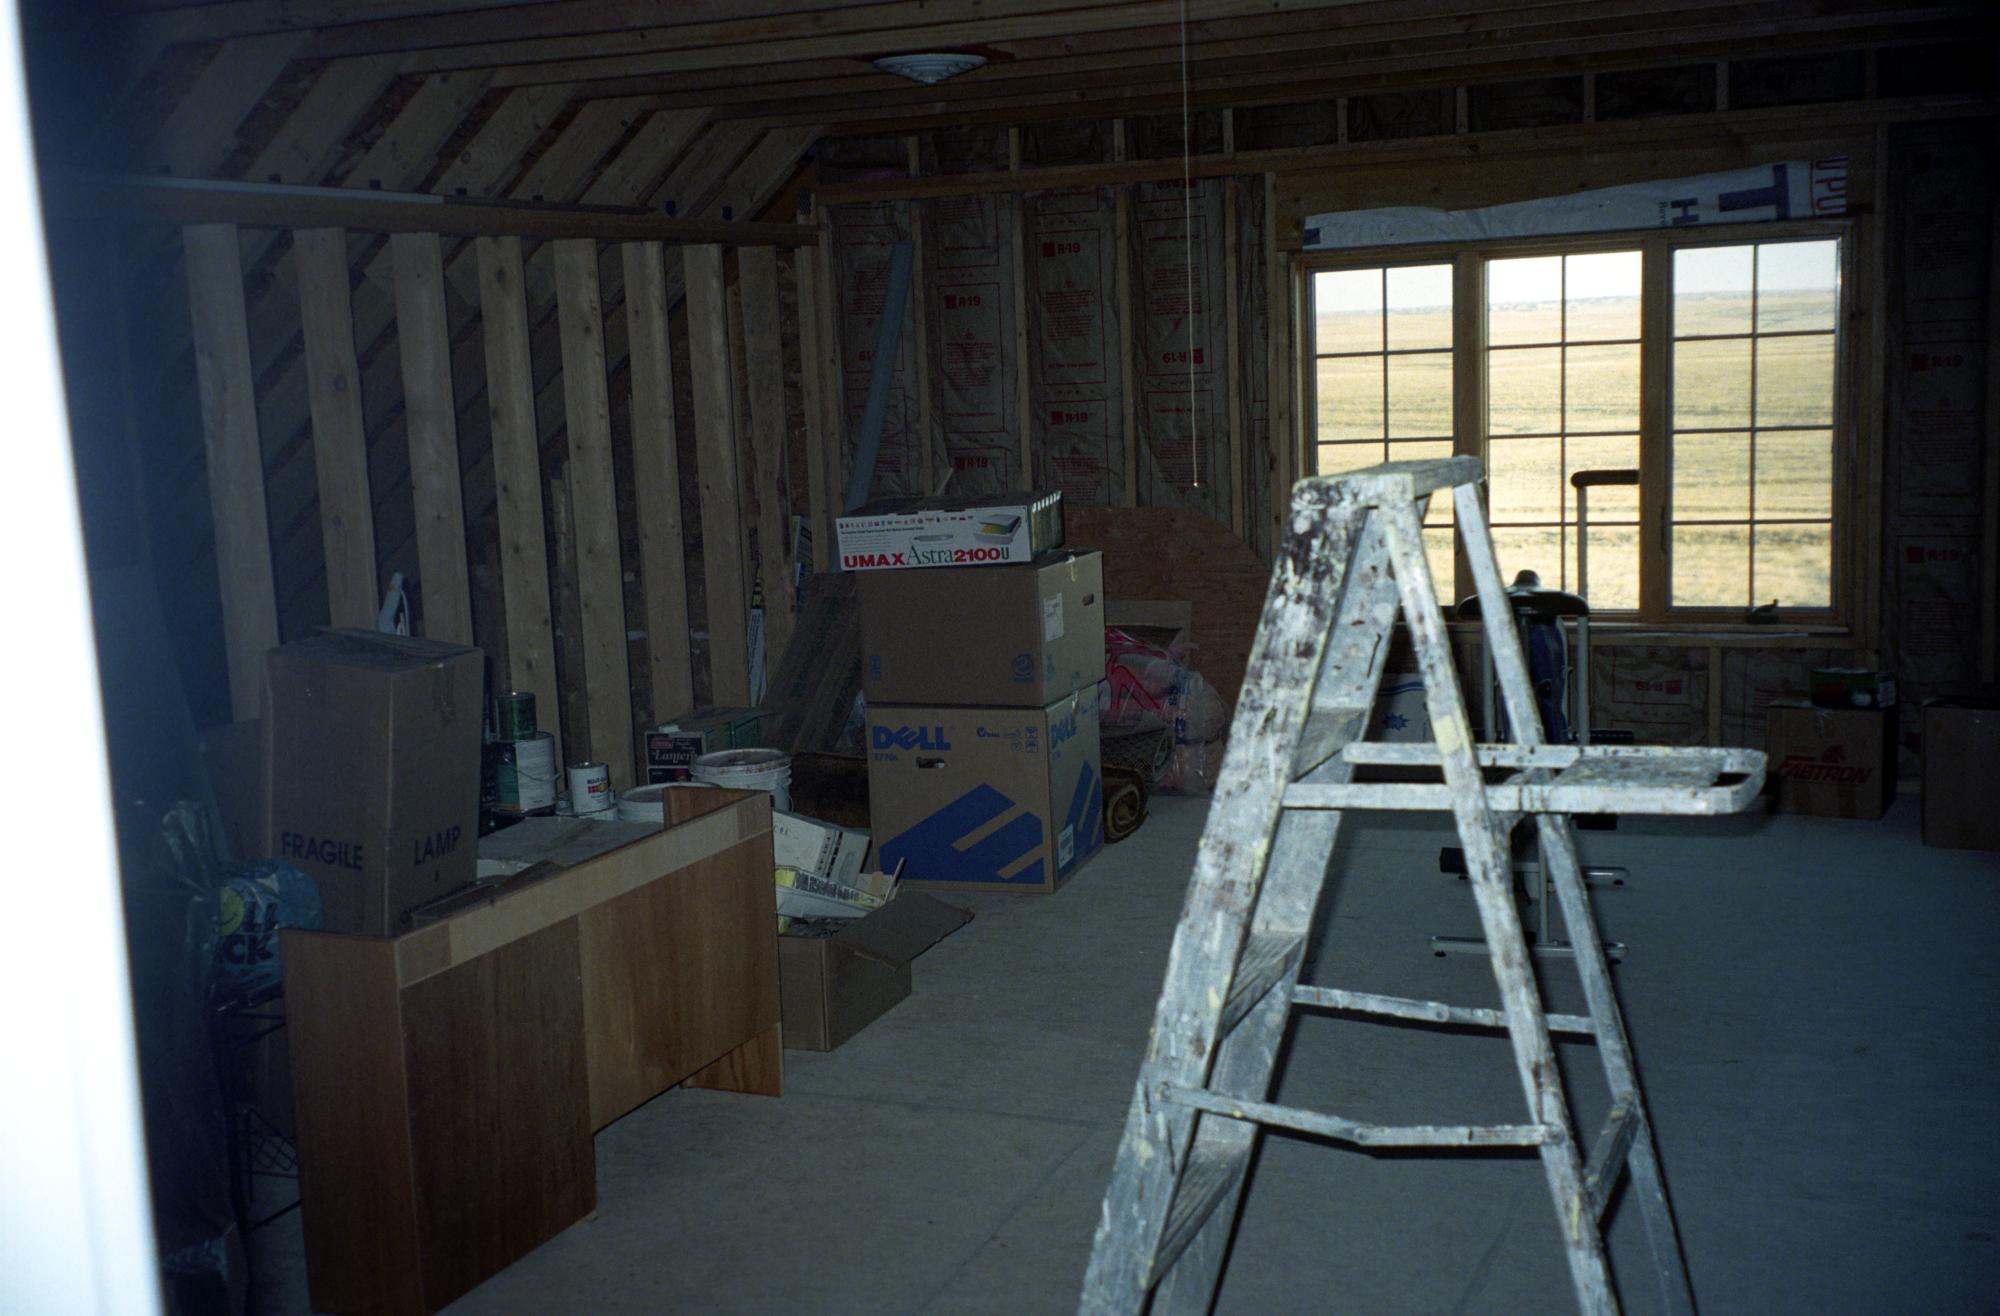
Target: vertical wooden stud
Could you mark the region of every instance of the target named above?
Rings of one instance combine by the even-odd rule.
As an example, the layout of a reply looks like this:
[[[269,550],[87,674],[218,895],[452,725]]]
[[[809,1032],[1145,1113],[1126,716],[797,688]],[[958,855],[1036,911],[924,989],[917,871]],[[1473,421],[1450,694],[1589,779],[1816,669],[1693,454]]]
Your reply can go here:
[[[437,234],[399,233],[390,238],[395,274],[396,330],[401,360],[418,559],[421,633],[431,638],[458,644],[472,644],[472,623],[449,329],[444,292],[441,241]]]
[[[1226,180],[1224,194],[1224,253],[1227,413],[1229,430],[1230,498],[1228,513],[1231,530],[1240,538],[1246,538],[1247,497],[1240,331],[1240,259],[1238,247],[1239,181],[1233,177]],[[1225,110],[1224,121],[1226,145],[1233,149],[1232,115]]]
[[[800,247],[792,254],[798,299],[798,311],[801,405],[805,436],[807,490],[809,525],[816,571],[828,570],[834,550],[831,514],[840,494],[828,484],[828,446],[830,442],[820,367],[819,298],[823,296],[816,248]]]
[[[737,418],[722,247],[713,243],[687,246],[684,262],[701,514],[701,539],[706,590],[712,701],[721,706],[748,704],[747,597],[742,528],[738,510]]]
[[[631,691],[599,279],[599,248],[595,239],[560,239],[553,243],[569,458],[569,490],[574,533],[591,756],[607,764],[614,789],[627,790],[636,779]]]
[[[559,762],[564,759],[554,653],[533,371],[520,239],[476,238],[484,344],[509,667],[508,685],[536,695],[539,725],[554,734]]]
[[[774,675],[792,631],[793,574],[790,527],[790,482],[786,459],[787,410],[783,372],[784,348],[781,327],[776,249],[770,247],[741,247],[737,252],[748,392],[752,484],[757,500],[758,561],[761,569],[767,673]]]
[[[658,242],[627,242],[622,247],[632,403],[632,454],[652,710],[656,718],[672,718],[694,707],[689,635],[672,361],[665,296],[665,253]]]
[[[1016,488],[1035,489],[1037,479],[1032,447],[1034,401],[1029,329],[1030,309],[1027,255],[1029,248],[1027,207],[1022,193],[1016,189],[1008,195],[1011,231],[1014,339],[1016,370],[1019,475]],[[1009,128],[1007,138],[1010,171],[1019,172],[1022,167],[1022,144],[1020,128]]]
[[[823,207],[819,213],[820,242],[817,251],[821,297],[819,304],[822,400],[826,415],[827,441],[825,449],[830,520],[845,512],[844,497],[848,474],[848,441],[837,323],[837,266],[834,255],[829,212]],[[822,555],[829,563],[837,561],[837,543],[830,540]]]
[[[940,487],[933,432],[934,409],[928,337],[928,302],[927,201],[914,199],[907,203],[913,255],[911,276],[910,329],[916,364],[921,492],[927,495],[937,492]],[[907,138],[908,176],[913,179],[921,177],[921,138],[912,134]]]
[[[335,227],[297,230],[294,243],[330,615],[333,625],[373,629],[379,606],[366,433],[355,353],[346,231]]]
[[[1671,403],[1668,378],[1672,347],[1672,248],[1657,239],[1642,246],[1640,465],[1640,594],[1642,615],[1662,620],[1670,602],[1669,492]]]
[[[1115,293],[1119,323],[1119,334],[1123,461],[1123,506],[1138,506],[1139,465],[1138,461],[1136,365],[1134,357],[1133,291],[1132,287],[1131,216],[1132,195],[1130,186],[1117,183],[1115,190]],[[1113,159],[1123,161],[1127,156],[1127,137],[1124,119],[1113,120]]]
[[[1266,225],[1268,373],[1267,396],[1272,463],[1271,470],[1271,545],[1274,558],[1285,542],[1290,516],[1290,488],[1298,472],[1297,455],[1302,440],[1294,425],[1293,370],[1293,286],[1288,264],[1278,241],[1279,214],[1274,173],[1264,175]]]
[[[1454,455],[1486,459],[1488,417],[1484,299],[1484,257],[1476,252],[1461,252],[1453,262],[1453,345]],[[1455,597],[1465,597],[1475,588],[1462,541],[1455,544]],[[1487,495],[1484,484],[1480,491],[1483,500]]]
[[[192,335],[199,390],[232,713],[238,721],[259,716],[263,654],[279,641],[254,381],[248,337],[238,231],[233,224],[190,225],[183,233]]]

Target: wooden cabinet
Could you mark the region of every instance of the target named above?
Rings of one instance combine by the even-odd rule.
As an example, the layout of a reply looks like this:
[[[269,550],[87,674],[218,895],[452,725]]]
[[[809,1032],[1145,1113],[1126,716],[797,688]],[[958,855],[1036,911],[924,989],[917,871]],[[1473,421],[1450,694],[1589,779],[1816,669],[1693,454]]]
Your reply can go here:
[[[777,1095],[782,1081],[769,796],[717,790],[672,791],[665,829],[569,867],[540,866],[426,926],[392,939],[287,931],[282,948],[296,1102],[308,1278],[313,1309],[337,1312],[426,1312],[439,1308],[594,1209],[594,1131],[677,1083]]]

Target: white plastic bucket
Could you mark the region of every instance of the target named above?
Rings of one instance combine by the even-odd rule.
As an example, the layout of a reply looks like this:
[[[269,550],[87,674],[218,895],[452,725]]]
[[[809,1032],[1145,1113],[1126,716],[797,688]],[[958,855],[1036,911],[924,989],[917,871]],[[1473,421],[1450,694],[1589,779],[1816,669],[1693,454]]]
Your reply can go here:
[[[656,783],[633,788],[619,797],[615,807],[616,821],[648,823],[664,826],[665,818],[664,796],[667,791],[683,787],[684,783]]]
[[[695,781],[714,786],[738,790],[761,790],[773,795],[773,808],[788,811],[791,806],[789,789],[791,762],[789,755],[774,749],[751,748],[720,751],[696,757],[690,769]]]

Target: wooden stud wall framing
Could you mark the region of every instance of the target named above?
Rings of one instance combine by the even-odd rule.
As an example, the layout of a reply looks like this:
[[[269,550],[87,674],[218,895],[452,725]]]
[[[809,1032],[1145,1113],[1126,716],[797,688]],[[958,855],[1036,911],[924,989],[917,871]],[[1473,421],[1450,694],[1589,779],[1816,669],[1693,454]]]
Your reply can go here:
[[[688,642],[688,622],[673,372],[665,291],[664,250],[659,243],[625,243],[622,250],[629,351],[635,508],[638,521],[641,583],[644,598],[652,713],[658,718],[672,718],[695,707]]]
[[[598,243],[592,238],[556,240],[554,254],[561,341],[578,592],[581,610],[584,685],[588,709],[590,758],[607,764],[614,790],[628,790],[635,780],[630,680],[598,268]]]
[[[820,324],[819,307],[824,285],[820,275],[819,251],[816,246],[799,248],[793,257],[797,291],[801,399],[806,451],[809,521],[813,559],[819,570],[825,570],[834,551],[833,511],[839,495],[829,482],[829,446],[832,441],[828,428],[820,358]]]
[[[1131,241],[1131,189],[1122,186],[1115,189],[1115,293],[1119,330],[1122,430],[1123,489],[1122,506],[1139,506],[1139,471],[1137,429],[1137,408],[1133,279]],[[1127,131],[1124,119],[1113,120],[1114,161],[1124,161],[1127,155]]]
[[[232,224],[190,226],[183,233],[195,360],[200,397],[232,714],[240,722],[260,714],[263,653],[279,642],[255,388],[247,329],[238,229]]]
[[[738,433],[722,247],[705,243],[684,251],[698,473],[703,532],[702,543],[713,703],[722,706],[748,705],[747,588],[744,564],[743,530],[738,511]]]
[[[786,458],[787,413],[776,250],[769,247],[740,248],[738,262],[748,394],[752,487],[756,496],[757,557],[762,587],[767,672],[774,677],[792,631],[792,573],[790,487]]]
[[[496,494],[510,689],[535,694],[541,727],[554,735],[558,762],[565,762],[555,661],[542,496],[542,474],[538,447],[521,241],[517,238],[481,238],[476,240]]]
[[[414,629],[431,638],[459,644],[472,644],[472,623],[459,454],[440,238],[435,234],[396,234],[391,240],[396,280],[396,327],[403,377],[412,494],[415,506],[421,611]]]
[[[334,626],[372,629],[377,618],[379,581],[376,570],[372,499],[368,483],[367,439],[355,353],[345,229],[299,229],[295,235],[300,308],[330,612]]]

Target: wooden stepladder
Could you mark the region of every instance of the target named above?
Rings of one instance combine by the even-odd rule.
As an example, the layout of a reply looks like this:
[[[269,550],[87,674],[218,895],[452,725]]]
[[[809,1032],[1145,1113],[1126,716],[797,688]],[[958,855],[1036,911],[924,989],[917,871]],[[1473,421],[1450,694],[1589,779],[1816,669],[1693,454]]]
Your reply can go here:
[[[1579,1306],[1588,1313],[1618,1309],[1601,1223],[1624,1173],[1642,1210],[1664,1308],[1689,1313],[1694,1304],[1639,1080],[1578,863],[1570,813],[1718,814],[1739,811],[1758,795],[1764,755],[1746,750],[1546,745],[1478,496],[1481,463],[1465,457],[1388,465],[1298,484],[1105,1203],[1079,1308],[1085,1313],[1206,1311],[1212,1300],[1259,1129],[1277,1127],[1367,1147],[1534,1147],[1545,1169]],[[1299,970],[1341,819],[1347,809],[1451,811],[1455,818],[1502,1003],[1494,1010],[1300,984]],[[1266,1102],[1288,1014],[1297,1007],[1502,1029],[1509,1035],[1528,1114],[1521,1124],[1382,1126]],[[1475,745],[1421,538],[1421,514],[1436,491],[1452,496],[1515,742]],[[1575,950],[1588,1015],[1548,1015],[1543,1007],[1511,888],[1509,838],[1532,817]],[[1434,744],[1363,741],[1398,616],[1406,621],[1425,684]],[[1578,1139],[1551,1041],[1551,1031],[1594,1037],[1613,1098],[1608,1121],[1587,1146]],[[1354,768],[1375,763],[1433,769],[1436,781],[1354,783]]]

